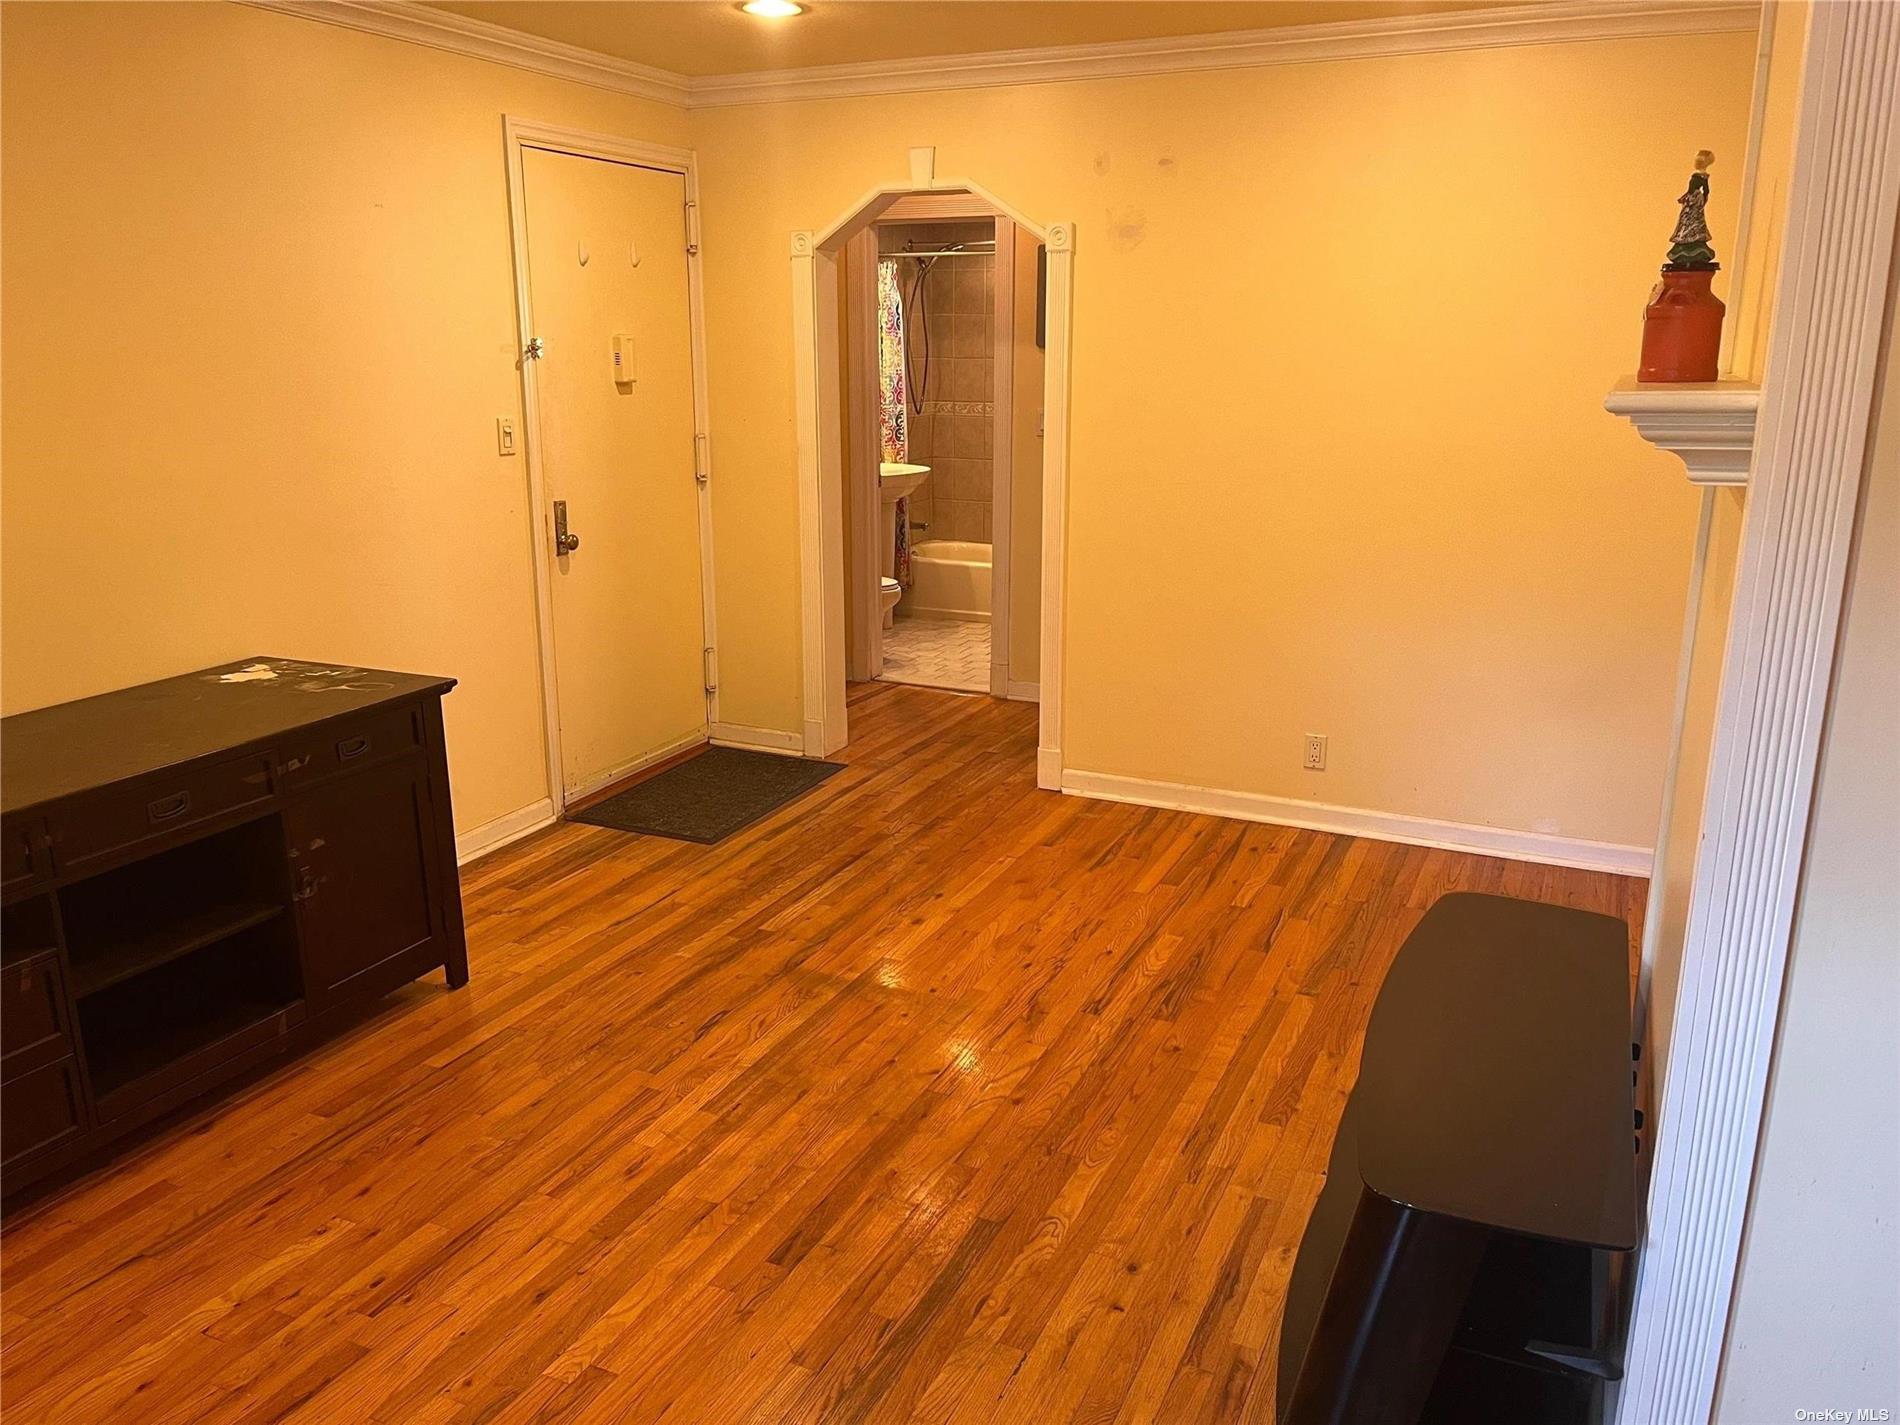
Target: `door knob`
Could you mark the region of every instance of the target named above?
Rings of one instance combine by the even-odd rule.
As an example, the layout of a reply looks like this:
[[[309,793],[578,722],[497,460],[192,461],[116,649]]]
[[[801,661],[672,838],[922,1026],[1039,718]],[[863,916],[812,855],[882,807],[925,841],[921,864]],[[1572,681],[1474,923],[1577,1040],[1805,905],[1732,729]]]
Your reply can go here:
[[[565,500],[557,500],[553,502],[554,523],[554,542],[557,555],[569,554],[578,548],[580,543],[578,535],[570,533],[568,527],[567,504]]]

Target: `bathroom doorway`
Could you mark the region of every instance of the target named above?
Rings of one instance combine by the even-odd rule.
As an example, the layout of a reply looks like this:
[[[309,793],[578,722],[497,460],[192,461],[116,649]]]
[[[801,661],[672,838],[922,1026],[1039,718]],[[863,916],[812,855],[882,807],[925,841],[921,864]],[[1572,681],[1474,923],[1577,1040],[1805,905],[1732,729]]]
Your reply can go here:
[[[922,194],[900,200],[846,245],[840,288],[844,406],[847,629],[849,676],[1034,701],[1037,693],[1043,355],[1039,305],[1039,242],[973,194]]]
[[[991,691],[993,595],[994,561],[995,348],[999,322],[995,284],[997,221],[986,218],[955,221],[894,221],[875,225],[878,257],[877,345],[881,494],[894,486],[909,492],[879,501],[893,506],[892,575],[881,575],[879,678],[978,693]]]
[[[792,232],[793,353],[798,455],[802,750],[809,756],[830,755],[848,741],[847,681],[870,676],[871,624],[881,627],[878,571],[876,457],[874,390],[872,357],[873,321],[852,318],[875,311],[876,237],[866,232],[882,221],[1007,217],[1012,260],[997,267],[1010,273],[1013,301],[1011,356],[1022,343],[1021,311],[1028,306],[1034,359],[1013,366],[1010,380],[1011,470],[1010,519],[993,523],[992,631],[995,635],[996,567],[1007,567],[1008,638],[992,637],[992,657],[1006,649],[1009,662],[1003,695],[1037,702],[1037,786],[1060,789],[1063,777],[1064,635],[1072,296],[1075,284],[1076,229],[1068,220],[1038,223],[992,191],[967,178],[937,178],[933,147],[911,149],[908,179],[873,188],[827,227]],[[1013,459],[1018,446],[1030,451],[1024,462]]]

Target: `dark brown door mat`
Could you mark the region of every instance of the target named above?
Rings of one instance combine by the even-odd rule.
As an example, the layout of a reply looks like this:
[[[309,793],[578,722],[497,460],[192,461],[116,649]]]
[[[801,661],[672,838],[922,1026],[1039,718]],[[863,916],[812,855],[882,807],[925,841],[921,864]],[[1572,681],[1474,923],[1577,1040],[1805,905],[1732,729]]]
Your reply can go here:
[[[629,832],[659,836],[714,845],[799,797],[844,768],[844,764],[720,747],[714,747],[600,803],[569,815],[569,820]]]

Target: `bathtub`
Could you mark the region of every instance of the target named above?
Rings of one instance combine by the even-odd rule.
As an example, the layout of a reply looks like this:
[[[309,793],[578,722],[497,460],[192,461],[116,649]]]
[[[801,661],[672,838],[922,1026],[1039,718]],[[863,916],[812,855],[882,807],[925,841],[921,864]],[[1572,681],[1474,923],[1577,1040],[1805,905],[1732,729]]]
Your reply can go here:
[[[899,612],[909,616],[989,622],[991,615],[991,546],[986,543],[944,540],[925,540],[912,547],[912,583],[900,601]]]

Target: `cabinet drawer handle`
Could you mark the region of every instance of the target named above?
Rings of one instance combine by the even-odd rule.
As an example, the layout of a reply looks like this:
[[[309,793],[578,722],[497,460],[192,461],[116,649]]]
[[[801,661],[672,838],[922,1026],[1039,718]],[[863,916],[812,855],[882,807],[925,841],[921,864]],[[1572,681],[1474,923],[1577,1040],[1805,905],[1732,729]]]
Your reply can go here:
[[[370,739],[365,736],[354,736],[340,740],[337,744],[337,754],[340,761],[350,760],[368,751],[370,746]]]
[[[190,791],[181,791],[149,802],[147,806],[148,818],[154,824],[170,821],[189,811],[191,803]]]

